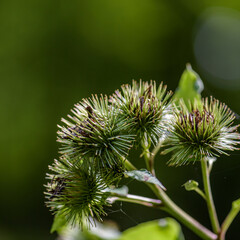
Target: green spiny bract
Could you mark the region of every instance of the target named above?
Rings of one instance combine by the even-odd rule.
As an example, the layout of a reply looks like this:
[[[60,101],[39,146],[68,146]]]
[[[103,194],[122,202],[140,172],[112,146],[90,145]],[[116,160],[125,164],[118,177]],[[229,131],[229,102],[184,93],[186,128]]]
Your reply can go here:
[[[125,131],[126,126],[128,123],[121,120],[118,116],[118,111],[109,104],[107,97],[102,97],[92,96],[92,99],[83,99],[83,101],[78,104],[76,104],[74,110],[72,110],[73,116],[68,115],[71,121],[62,119],[66,126],[59,126],[60,130],[58,133],[58,142],[62,143],[62,147],[60,149],[60,153],[69,156],[72,160],[81,159],[82,163],[89,166],[98,168],[114,168],[117,164],[121,165],[126,157],[134,139],[134,137]]]
[[[92,219],[102,220],[100,217],[106,215],[103,207],[109,205],[106,200],[109,195],[105,190],[113,183],[113,179],[108,178],[108,182],[105,182],[106,178],[103,180],[99,173],[90,168],[84,168],[80,162],[72,164],[72,162],[66,159],[62,159],[59,161],[55,160],[55,163],[48,168],[54,172],[51,174],[47,174],[47,178],[51,181],[46,185],[47,189],[46,196],[47,200],[46,205],[51,208],[54,214],[58,214],[64,217],[69,224],[83,226],[83,221],[86,220],[88,225],[92,223]]]
[[[155,81],[145,82],[140,81],[139,85],[136,81],[133,81],[131,85],[126,84],[122,86],[122,91],[115,91],[111,99],[113,106],[119,108],[120,117],[123,121],[127,121],[128,123],[127,127],[129,132],[137,135],[137,143],[143,140],[149,141],[155,145],[159,140],[162,136],[166,127],[169,121],[166,117],[170,112],[170,105],[169,100],[171,93],[166,91],[166,87],[161,83],[157,89]]]
[[[168,149],[166,149],[163,153],[174,152],[169,162],[170,165],[182,165],[193,161],[200,160],[204,157],[210,157],[217,156],[220,154],[227,154],[225,151],[237,149],[236,145],[239,144],[240,135],[237,131],[238,126],[233,126],[233,122],[235,118],[234,113],[224,104],[215,99],[210,98],[210,102],[207,98],[200,103],[196,101],[191,105],[191,110],[190,112],[183,101],[180,102],[179,106],[175,108],[175,119],[173,123],[173,127],[170,131],[167,142]]]

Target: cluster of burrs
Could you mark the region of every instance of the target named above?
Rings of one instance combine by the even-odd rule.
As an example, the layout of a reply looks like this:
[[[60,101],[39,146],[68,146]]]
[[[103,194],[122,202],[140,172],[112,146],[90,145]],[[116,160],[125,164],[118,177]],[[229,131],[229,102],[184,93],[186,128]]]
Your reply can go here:
[[[198,160],[205,156],[212,156],[223,153],[227,150],[234,150],[239,142],[239,135],[236,131],[238,126],[232,126],[235,116],[227,106],[214,99],[207,99],[191,104],[191,110],[183,101],[177,102],[171,99],[172,93],[167,91],[166,87],[161,83],[158,88],[155,81],[147,82],[139,82],[133,81],[131,85],[125,84],[111,96],[93,96],[88,99],[84,99],[76,105],[68,119],[62,119],[63,125],[59,126],[58,137],[57,141],[61,144],[59,152],[61,156],[49,167],[52,173],[47,175],[49,181],[47,185],[46,204],[50,207],[54,214],[62,215],[69,223],[82,225],[84,219],[94,218],[100,220],[105,213],[104,206],[109,205],[108,198],[110,194],[109,189],[117,185],[124,176],[129,151],[134,147],[149,147],[158,145],[161,139],[165,139],[165,152],[174,152],[169,162],[172,165],[179,165]]]

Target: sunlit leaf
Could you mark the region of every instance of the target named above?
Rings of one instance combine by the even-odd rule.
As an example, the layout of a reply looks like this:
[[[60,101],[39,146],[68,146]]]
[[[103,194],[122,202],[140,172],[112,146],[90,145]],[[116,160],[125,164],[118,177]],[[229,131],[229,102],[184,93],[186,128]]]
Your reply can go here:
[[[65,217],[59,214],[56,214],[54,218],[54,220],[50,231],[51,233],[55,232],[55,231],[59,233],[66,225],[66,221]]]
[[[188,64],[180,79],[178,87],[174,95],[174,99],[177,101],[181,99],[183,99],[186,105],[187,104],[189,107],[189,102],[193,103],[194,99],[197,99],[200,103],[201,99],[201,92],[203,91],[204,87],[203,83],[198,74],[192,69],[190,64]]]
[[[180,225],[173,219],[169,218],[158,220],[143,223],[138,225],[135,227],[129,229],[124,232],[123,233],[119,240],[158,240],[156,239],[163,240],[184,240]]]

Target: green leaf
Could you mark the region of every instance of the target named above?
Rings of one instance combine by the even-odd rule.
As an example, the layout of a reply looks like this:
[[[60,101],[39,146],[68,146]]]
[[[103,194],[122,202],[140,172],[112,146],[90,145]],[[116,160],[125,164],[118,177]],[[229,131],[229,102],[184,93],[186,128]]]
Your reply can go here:
[[[183,99],[186,105],[189,107],[189,102],[193,103],[194,99],[197,99],[200,103],[201,101],[201,92],[203,91],[204,87],[203,83],[198,74],[194,71],[192,69],[190,64],[188,64],[180,79],[178,88],[177,89],[173,97],[178,103],[178,100]]]
[[[232,202],[232,208],[236,210],[236,209],[239,210],[240,210],[240,199],[238,199]]]
[[[66,226],[66,221],[65,217],[59,214],[56,214],[54,218],[54,220],[51,228],[50,233],[52,233],[56,231],[56,232],[60,233],[62,229]]]
[[[199,183],[193,180],[190,180],[188,181],[184,184],[183,185],[187,191],[197,190],[195,189],[197,189],[199,184],[197,184]]]
[[[169,218],[158,220],[143,223],[138,225],[123,232],[123,233],[119,240],[158,240],[156,239],[163,240],[184,240],[180,225],[173,219]]]
[[[155,184],[159,186],[163,189],[166,190],[166,189],[161,182],[148,171],[146,169],[142,169],[140,170],[136,170],[125,172],[125,173],[127,176],[139,181],[144,182]]]

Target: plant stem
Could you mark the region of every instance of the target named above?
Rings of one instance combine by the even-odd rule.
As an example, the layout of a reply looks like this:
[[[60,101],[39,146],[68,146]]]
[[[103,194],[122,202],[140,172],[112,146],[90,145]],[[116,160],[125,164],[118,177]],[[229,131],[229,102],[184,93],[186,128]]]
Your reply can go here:
[[[221,229],[219,236],[219,240],[224,240],[225,238],[226,233],[228,229],[232,222],[239,212],[240,210],[240,199],[238,200],[237,200],[233,202],[231,211],[229,213],[222,224]]]
[[[163,205],[163,209],[181,222],[187,227],[197,234],[200,237],[205,240],[215,240],[219,237],[218,236],[206,228],[176,205],[161,188],[156,185],[149,184],[149,185],[159,199],[162,200]]]
[[[144,150],[143,148],[143,154],[147,170],[154,176],[155,176],[154,162],[154,158],[151,157],[151,153],[150,153],[149,149],[145,148]]]
[[[135,170],[136,170],[136,168],[129,160],[125,159],[124,162],[125,166],[128,171]]]
[[[151,157],[151,153],[152,154],[149,149],[150,145],[149,142],[149,138],[148,140],[146,136],[145,136],[141,143],[143,151],[142,154],[144,157],[145,162],[147,170],[154,176],[155,176],[154,162],[154,158]]]
[[[154,160],[156,155],[160,149],[162,145],[162,141],[161,140],[158,144],[153,150],[150,154],[148,159],[149,171],[155,176],[154,164]]]
[[[214,233],[219,233],[220,229],[220,228],[219,224],[215,207],[212,195],[210,183],[208,167],[206,158],[203,158],[201,161],[202,174],[203,180],[204,189],[206,198],[206,201],[208,209],[210,219]]]
[[[162,141],[161,140],[153,150],[152,153],[151,157],[153,160],[160,149],[162,145]]]
[[[206,199],[206,197],[202,190],[198,188],[196,188],[195,190],[205,201]]]
[[[109,197],[108,200],[112,203],[116,201],[123,201],[127,202],[134,203],[142,205],[149,207],[160,208],[162,207],[162,203],[161,200],[155,199],[153,199],[145,197],[129,194],[125,195],[126,196],[114,193],[113,196],[114,197]]]
[[[144,145],[144,151],[143,153],[145,160],[147,168],[152,174],[152,175],[156,176],[155,175],[154,163],[155,157],[159,151],[162,146],[162,144],[164,140],[162,138],[157,145],[152,151],[153,152],[150,152],[148,147],[147,149]]]
[[[203,239],[206,240],[217,240],[218,236],[206,228],[176,205],[167,195],[161,188],[156,185],[152,184],[146,183],[152,190],[155,194],[162,202],[162,206],[159,206],[161,209],[167,212],[177,219],[187,227],[190,229]],[[128,166],[131,167],[127,170],[136,170],[136,169],[132,164]],[[146,162],[149,155],[144,155],[145,160]],[[150,205],[146,205],[145,203],[141,205],[149,206],[150,208]],[[126,200],[125,198],[123,201]],[[136,203],[140,204],[139,202]],[[117,198],[116,201],[118,200]]]

